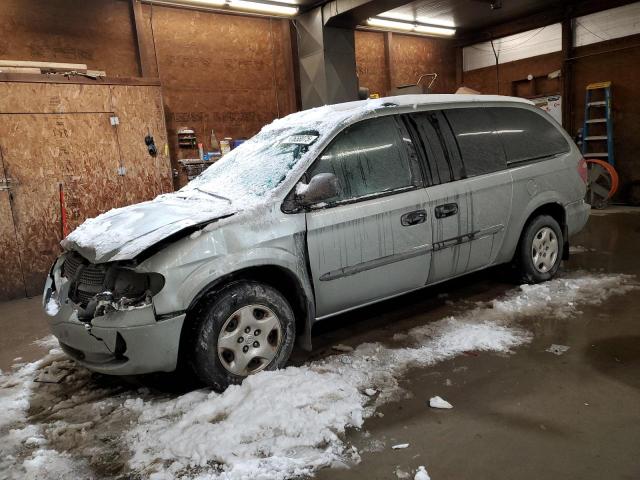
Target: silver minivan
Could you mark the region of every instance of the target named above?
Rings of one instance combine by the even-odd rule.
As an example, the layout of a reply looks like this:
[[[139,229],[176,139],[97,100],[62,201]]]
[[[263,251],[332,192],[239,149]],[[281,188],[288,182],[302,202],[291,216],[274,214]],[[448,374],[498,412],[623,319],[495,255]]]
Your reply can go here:
[[[179,191],[142,203],[110,211],[84,223],[61,242],[65,251],[55,262],[47,279],[43,301],[52,330],[63,350],[80,364],[100,373],[122,375],[175,370],[178,363],[190,366],[202,381],[220,390],[248,375],[285,366],[295,341],[309,350],[313,324],[328,317],[498,264],[512,262],[524,283],[550,280],[568,253],[568,238],[586,225],[590,210],[585,201],[587,165],[572,140],[551,117],[525,100],[500,96],[418,95],[385,98],[318,107],[276,120]]]

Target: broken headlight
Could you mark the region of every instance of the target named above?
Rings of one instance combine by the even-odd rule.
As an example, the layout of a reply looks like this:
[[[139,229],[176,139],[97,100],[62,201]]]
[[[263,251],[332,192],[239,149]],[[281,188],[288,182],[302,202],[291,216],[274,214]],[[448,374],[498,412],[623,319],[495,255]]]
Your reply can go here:
[[[114,267],[107,272],[104,291],[95,295],[85,309],[89,312],[94,312],[92,316],[99,316],[114,310],[128,310],[139,307],[150,305],[153,297],[164,287],[165,281],[164,277],[159,273],[137,272],[128,268]]]

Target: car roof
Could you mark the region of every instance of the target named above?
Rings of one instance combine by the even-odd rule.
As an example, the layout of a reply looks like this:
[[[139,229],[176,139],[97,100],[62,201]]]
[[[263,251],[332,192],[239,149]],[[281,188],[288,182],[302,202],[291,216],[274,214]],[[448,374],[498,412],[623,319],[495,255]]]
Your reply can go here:
[[[522,98],[496,95],[442,94],[417,94],[386,97],[326,105],[293,113],[282,118],[276,120],[266,129],[302,126],[314,124],[325,124],[322,130],[326,131],[338,126],[371,116],[375,116],[389,108],[393,111],[411,108],[416,109],[433,105],[451,105],[475,103],[518,103],[529,106],[534,104],[530,101]]]

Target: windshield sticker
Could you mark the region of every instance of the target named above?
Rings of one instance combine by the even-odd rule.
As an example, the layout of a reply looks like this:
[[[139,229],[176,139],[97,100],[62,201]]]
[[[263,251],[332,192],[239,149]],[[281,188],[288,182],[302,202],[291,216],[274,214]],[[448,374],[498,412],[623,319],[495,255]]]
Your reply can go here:
[[[281,143],[286,144],[303,145],[308,146],[315,142],[318,139],[319,135],[307,134],[299,134],[297,135],[292,135],[284,139]]]

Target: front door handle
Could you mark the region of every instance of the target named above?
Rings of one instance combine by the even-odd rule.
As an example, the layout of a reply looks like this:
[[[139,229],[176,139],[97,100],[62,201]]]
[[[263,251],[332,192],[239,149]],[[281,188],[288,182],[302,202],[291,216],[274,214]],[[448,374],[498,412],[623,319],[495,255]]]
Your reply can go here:
[[[458,210],[458,203],[446,203],[448,204],[439,205],[435,207],[435,216],[439,219],[443,218],[457,214]]]
[[[404,226],[409,226],[414,225],[425,222],[427,217],[427,211],[422,209],[403,214],[401,218],[401,224]]]

